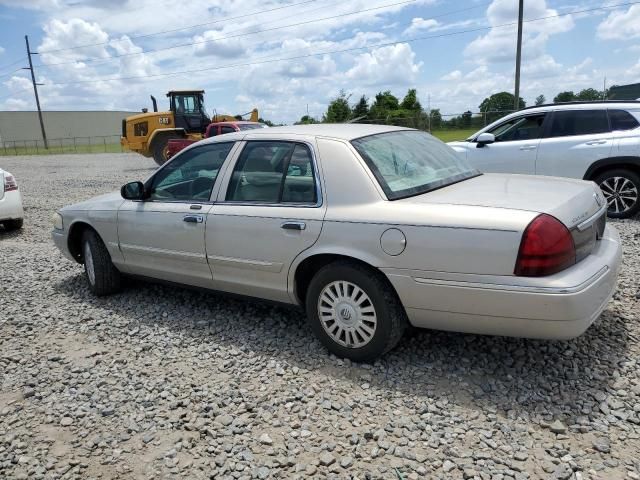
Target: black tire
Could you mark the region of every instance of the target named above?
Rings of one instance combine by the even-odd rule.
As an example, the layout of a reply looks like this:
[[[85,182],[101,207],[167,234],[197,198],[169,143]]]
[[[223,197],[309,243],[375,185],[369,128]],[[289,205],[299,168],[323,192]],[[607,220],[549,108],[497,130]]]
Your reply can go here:
[[[110,255],[103,242],[96,232],[92,230],[86,230],[83,234],[81,242],[85,275],[90,291],[97,296],[103,296],[118,292],[121,287],[121,274],[111,261]],[[87,247],[90,251],[91,259],[89,262],[87,255]],[[90,271],[89,263],[93,264],[93,275]]]
[[[637,214],[640,210],[640,176],[634,171],[622,168],[608,170],[597,176],[594,180],[600,187],[610,205],[606,215],[612,218],[628,218]],[[633,192],[625,198],[626,208],[619,197],[615,197],[615,193],[611,187],[616,185],[622,185],[624,180],[628,181],[624,184],[625,192]],[[629,200],[629,197],[635,197],[635,201]],[[613,204],[611,202],[613,196]]]
[[[166,153],[166,148],[169,140],[174,139],[183,138],[179,135],[174,133],[163,133],[156,137],[153,142],[152,148],[154,161],[160,166],[164,164],[168,159]]]
[[[319,270],[310,282],[306,297],[306,308],[307,316],[310,326],[314,333],[319,339],[333,354],[359,362],[372,362],[395,347],[401,339],[408,324],[406,314],[402,305],[394,290],[384,275],[380,272],[352,261],[340,260],[327,265]],[[324,289],[336,281],[343,281],[351,283],[363,291],[369,298],[374,310],[377,321],[373,335],[367,343],[360,347],[350,347],[342,345],[332,338],[326,330],[320,318],[319,309],[320,297]],[[362,335],[358,340],[363,340]],[[351,338],[355,338],[355,332]]]
[[[4,226],[7,231],[17,230],[22,228],[23,226],[23,219],[13,219],[11,220],[7,220],[3,221]]]

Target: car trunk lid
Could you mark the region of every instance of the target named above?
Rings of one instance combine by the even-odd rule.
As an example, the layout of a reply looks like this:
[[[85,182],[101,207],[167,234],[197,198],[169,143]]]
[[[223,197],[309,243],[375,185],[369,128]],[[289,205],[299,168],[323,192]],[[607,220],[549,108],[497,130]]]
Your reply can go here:
[[[404,202],[483,206],[489,207],[522,210],[552,215],[566,225],[572,235],[575,245],[577,262],[590,254],[597,240],[603,236],[606,220],[606,202],[601,191],[593,182],[564,178],[537,176],[497,174],[485,174],[421,195],[400,200]]]

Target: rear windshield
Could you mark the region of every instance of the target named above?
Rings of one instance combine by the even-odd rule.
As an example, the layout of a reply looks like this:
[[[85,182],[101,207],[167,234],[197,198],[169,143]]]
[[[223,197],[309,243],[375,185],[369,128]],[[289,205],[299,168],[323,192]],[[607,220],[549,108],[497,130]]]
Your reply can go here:
[[[237,124],[238,128],[242,131],[243,130],[248,130],[255,129],[264,128],[262,125],[258,124]]]
[[[399,131],[373,135],[354,140],[351,142],[372,171],[390,201],[423,193],[480,175],[480,172],[470,167],[465,160],[447,145],[424,132],[416,131]]]

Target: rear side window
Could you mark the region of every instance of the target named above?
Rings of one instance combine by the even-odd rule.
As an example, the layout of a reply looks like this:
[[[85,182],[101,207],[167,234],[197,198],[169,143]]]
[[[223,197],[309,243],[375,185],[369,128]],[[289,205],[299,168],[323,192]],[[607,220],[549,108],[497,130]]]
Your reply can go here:
[[[549,137],[557,137],[603,133],[609,131],[609,125],[606,110],[568,110],[566,111],[554,111],[553,118]]]
[[[222,126],[221,127],[221,134],[233,133],[237,130],[231,126],[228,126],[224,125]]]
[[[639,126],[638,120],[625,110],[609,110],[609,117],[611,124],[612,130],[617,131],[630,130],[635,128]]]
[[[233,201],[274,204],[281,203],[315,204],[317,200],[311,152],[306,145],[292,142],[268,141],[253,141],[246,144],[235,166],[226,196],[226,201]]]

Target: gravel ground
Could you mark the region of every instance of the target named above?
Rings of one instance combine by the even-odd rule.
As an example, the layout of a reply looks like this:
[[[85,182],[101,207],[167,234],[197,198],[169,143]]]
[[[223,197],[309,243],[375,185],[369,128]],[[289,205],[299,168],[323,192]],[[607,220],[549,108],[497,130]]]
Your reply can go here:
[[[640,223],[636,220],[615,222],[625,243],[624,263],[616,296],[602,316],[581,338],[563,343],[424,331],[407,336],[396,350],[373,365],[357,365],[330,356],[311,335],[299,310],[134,281],[119,295],[97,300],[88,293],[80,266],[65,260],[50,242],[50,218],[58,207],[118,188],[123,182],[147,176],[153,169],[152,161],[132,154],[2,158],[2,165],[16,175],[22,190],[26,211],[25,228],[19,233],[0,232],[0,478],[358,478],[605,479],[640,478],[640,286]]]

